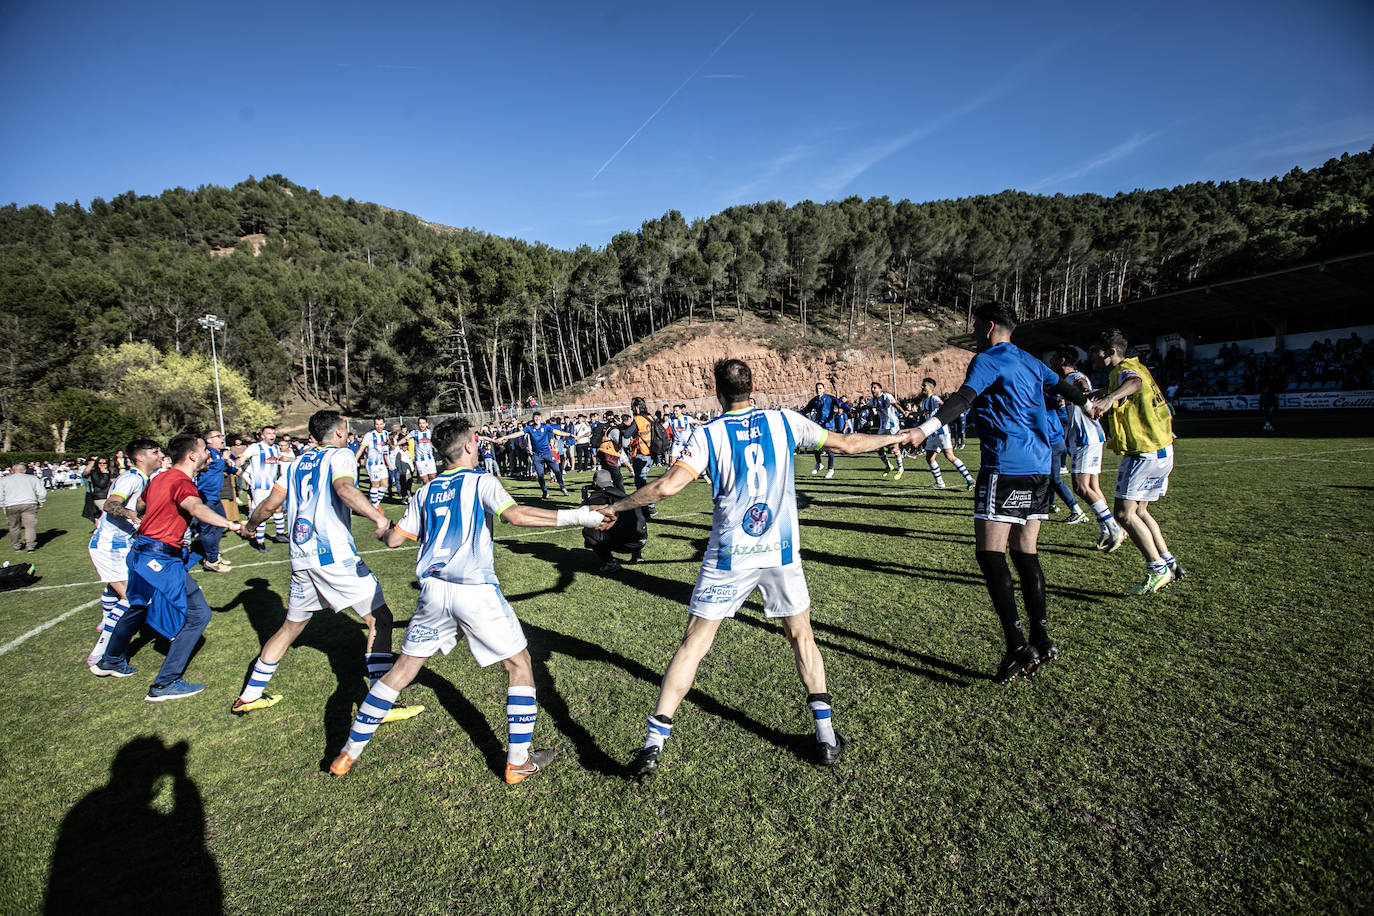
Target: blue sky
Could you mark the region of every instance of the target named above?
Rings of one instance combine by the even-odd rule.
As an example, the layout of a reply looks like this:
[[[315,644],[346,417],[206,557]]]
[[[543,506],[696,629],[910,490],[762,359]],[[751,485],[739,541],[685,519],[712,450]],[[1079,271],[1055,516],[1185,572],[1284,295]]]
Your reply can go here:
[[[7,87],[0,161],[0,201],[42,204],[222,183],[276,173],[319,191],[398,207],[431,220],[564,247],[604,245],[612,235],[675,208],[692,220],[740,202],[879,196],[922,201],[1017,189],[1041,193],[1099,193],[1276,174],[1374,146],[1374,3],[1199,0],[1183,3],[602,3],[75,3],[47,0],[0,5],[0,78]]]

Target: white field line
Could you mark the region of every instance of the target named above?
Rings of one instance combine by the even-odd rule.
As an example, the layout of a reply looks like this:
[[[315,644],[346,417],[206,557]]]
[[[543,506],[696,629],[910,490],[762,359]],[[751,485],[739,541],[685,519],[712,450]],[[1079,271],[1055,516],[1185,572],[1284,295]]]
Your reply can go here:
[[[100,603],[98,598],[73,608],[47,621],[0,647],[1,656],[30,638],[41,633],[77,613]],[[580,526],[566,526],[555,528],[543,528],[495,539],[497,543],[538,535],[582,530]],[[50,589],[58,589],[74,587],[92,587],[101,585],[100,581],[36,587],[24,590],[26,593]],[[288,563],[290,558],[284,558],[239,565],[233,569],[244,569]],[[679,519],[711,513],[694,512],[662,517],[666,519]],[[383,548],[359,551],[359,556],[388,552],[391,548]],[[419,549],[413,542],[408,542],[399,549]],[[228,547],[223,552],[245,546],[245,542]]]
[[[13,640],[0,646],[0,655],[5,654],[30,638],[41,633],[80,611],[100,604],[101,599],[97,598],[69,610],[58,616],[38,626]]]
[[[1276,456],[1265,456],[1232,458],[1198,461],[1187,460],[1187,452],[1184,456],[1183,468],[1201,467],[1224,464],[1247,462],[1274,461],[1281,461],[1312,458],[1324,455],[1349,455],[1359,452],[1374,451],[1374,447],[1361,447],[1357,448],[1313,451],[1290,455]],[[1329,461],[1337,459],[1325,459]]]

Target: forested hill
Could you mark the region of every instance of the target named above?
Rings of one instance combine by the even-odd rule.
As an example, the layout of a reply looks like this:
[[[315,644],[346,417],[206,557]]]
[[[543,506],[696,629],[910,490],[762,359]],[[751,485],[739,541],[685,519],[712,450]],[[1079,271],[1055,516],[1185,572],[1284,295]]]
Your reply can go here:
[[[17,445],[46,446],[44,430],[64,409],[63,388],[111,391],[112,347],[143,340],[167,354],[208,353],[209,339],[196,320],[211,312],[228,321],[219,341],[224,362],[242,373],[257,399],[279,404],[290,392],[360,411],[468,409],[559,389],[588,375],[623,347],[683,316],[729,321],[745,309],[788,316],[819,336],[844,339],[865,323],[870,300],[902,317],[911,309],[967,308],[970,302],[1004,297],[1030,316],[1093,306],[1374,246],[1374,154],[1362,153],[1270,180],[1209,183],[1116,195],[1038,196],[1017,192],[917,204],[880,199],[742,205],[688,224],[676,210],[612,237],[604,247],[566,251],[432,224],[373,204],[322,196],[276,175],[237,184],[66,205],[0,208],[0,412]],[[166,397],[157,403],[113,405],[141,422],[168,425],[211,418],[200,399]]]

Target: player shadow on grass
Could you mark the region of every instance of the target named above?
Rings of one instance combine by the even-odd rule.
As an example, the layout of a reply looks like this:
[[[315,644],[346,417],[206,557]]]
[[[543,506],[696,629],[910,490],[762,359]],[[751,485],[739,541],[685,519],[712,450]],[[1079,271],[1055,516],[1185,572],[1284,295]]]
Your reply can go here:
[[[186,742],[166,747],[158,737],[142,736],[130,740],[114,755],[108,784],[90,792],[68,812],[60,827],[53,854],[45,902],[46,914],[84,914],[107,912],[150,914],[170,913],[217,914],[223,911],[223,893],[217,866],[205,843],[205,813],[201,794],[186,770]]]
[[[35,548],[41,548],[50,543],[67,534],[69,532],[64,529],[49,529],[37,533],[35,540]]]
[[[655,687],[661,684],[662,672],[600,645],[522,620],[534,666],[540,706],[549,712],[558,730],[575,743],[582,765],[592,771],[619,776],[624,774],[623,765],[600,749],[595,740],[574,718],[556,689],[547,661],[556,653],[584,661],[613,665],[633,677]],[[705,712],[732,723],[781,748],[790,750],[803,759],[809,760],[814,751],[814,733],[790,734],[766,725],[693,687],[685,697]],[[625,585],[682,606],[684,613],[694,587],[693,583],[662,578],[645,572],[638,565],[626,564],[615,573],[615,578]],[[597,562],[591,551],[566,549],[549,543],[528,542],[521,551],[557,567],[562,575],[593,571]]]
[[[991,680],[992,675],[970,669],[938,657],[903,648],[842,627],[817,621],[813,616],[812,625],[817,644],[824,648],[891,669],[917,675],[947,686],[963,688],[973,686],[969,681],[960,679]],[[924,667],[884,657],[825,638],[822,633],[862,642],[919,661]],[[738,615],[735,619],[753,627],[777,634],[781,638],[785,638],[782,628],[765,618],[757,618],[746,615]],[[752,600],[745,607],[758,603]]]
[[[336,687],[325,703],[323,713],[324,745],[321,767],[326,769],[346,740],[353,720],[354,708],[367,694],[367,680],[363,654],[366,643],[366,626],[348,612],[335,613],[326,609],[315,613],[282,662],[287,662],[294,651],[305,648],[316,649],[324,655],[336,680]],[[285,621],[285,607],[281,597],[263,577],[246,580],[246,588],[219,611],[226,612],[242,606],[261,648]],[[241,682],[246,683],[256,658],[249,660]]]

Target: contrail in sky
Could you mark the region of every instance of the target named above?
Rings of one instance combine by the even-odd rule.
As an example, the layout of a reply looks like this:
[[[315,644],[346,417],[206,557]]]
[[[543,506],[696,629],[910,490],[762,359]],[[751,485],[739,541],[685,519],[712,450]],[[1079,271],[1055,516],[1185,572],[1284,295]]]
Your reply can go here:
[[[750,13],[733,31],[729,33],[701,63],[664,101],[627,139],[605,163],[597,170],[592,178],[593,182],[618,156],[654,119],[700,72],[711,60],[752,18],[755,13]]]

